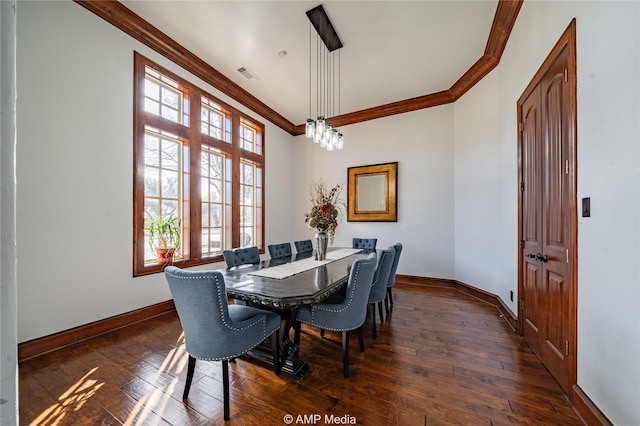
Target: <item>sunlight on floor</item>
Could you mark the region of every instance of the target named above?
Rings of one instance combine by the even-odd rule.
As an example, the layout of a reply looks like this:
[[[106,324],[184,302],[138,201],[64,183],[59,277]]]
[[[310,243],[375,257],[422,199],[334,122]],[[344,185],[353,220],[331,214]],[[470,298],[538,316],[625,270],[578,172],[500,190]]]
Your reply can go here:
[[[95,380],[89,378],[99,367],[95,367],[86,374],[58,398],[58,402],[47,409],[30,424],[33,425],[56,425],[60,423],[69,411],[78,411],[105,383],[99,383]]]
[[[88,372],[58,398],[58,402],[44,410],[29,426],[53,426],[62,424],[64,420],[68,425],[68,414],[79,411],[90,398],[94,396],[106,383],[90,378],[100,367],[95,367]],[[154,424],[154,420],[159,419],[165,410],[168,402],[175,390],[176,386],[181,379],[174,377],[169,383],[140,398],[135,405],[124,422],[124,425]],[[152,386],[165,379],[166,375],[177,376],[186,369],[188,359],[186,355],[183,332],[176,341],[176,347],[170,350],[164,358],[160,367],[152,380]]]
[[[179,378],[174,378],[165,389],[155,389],[153,393],[142,397],[136,404],[126,420],[125,420],[124,425],[150,424],[148,418],[149,414],[153,412],[154,413],[161,417],[166,407],[167,402],[175,388]]]
[[[174,374],[178,374],[183,371],[188,362],[188,357],[184,356],[185,352],[184,337],[184,333],[181,334],[176,343],[177,347],[173,349],[168,353],[163,362],[158,372],[158,376],[162,373],[171,371],[175,366]]]
[[[161,388],[156,388],[150,395],[146,395],[140,398],[123,424],[127,425],[150,424],[149,414],[154,413],[161,417],[166,409],[167,403],[174,391],[179,379],[178,377],[174,377],[169,384]],[[160,380],[162,375],[171,371],[176,375],[181,373],[187,364],[187,357],[185,357],[184,334],[182,333],[176,341],[177,347],[170,350],[159,368],[154,381]]]

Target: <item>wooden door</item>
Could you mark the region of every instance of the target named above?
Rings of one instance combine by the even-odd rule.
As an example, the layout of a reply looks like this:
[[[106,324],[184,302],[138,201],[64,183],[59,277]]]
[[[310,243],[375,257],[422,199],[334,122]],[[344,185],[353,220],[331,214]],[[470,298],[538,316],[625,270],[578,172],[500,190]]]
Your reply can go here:
[[[519,101],[520,137],[520,222],[521,250],[519,288],[519,329],[526,341],[567,393],[575,382],[576,338],[576,303],[575,256],[577,219],[575,193],[575,138],[574,134],[575,98],[570,96],[574,87],[570,87],[569,69],[570,43],[556,47]]]
[[[538,258],[538,253],[542,252],[541,236],[542,232],[542,208],[543,182],[541,178],[542,172],[542,157],[541,116],[542,112],[541,103],[540,89],[538,85],[526,99],[522,107],[521,146],[521,155],[522,175],[520,188],[522,195],[522,221],[521,225],[523,246],[522,255],[523,273],[521,277],[522,287],[520,294],[520,311],[519,318],[522,325],[522,333],[526,341],[536,353],[540,354],[540,333],[544,326],[540,303],[542,296],[542,265]],[[522,308],[526,301],[527,309]]]

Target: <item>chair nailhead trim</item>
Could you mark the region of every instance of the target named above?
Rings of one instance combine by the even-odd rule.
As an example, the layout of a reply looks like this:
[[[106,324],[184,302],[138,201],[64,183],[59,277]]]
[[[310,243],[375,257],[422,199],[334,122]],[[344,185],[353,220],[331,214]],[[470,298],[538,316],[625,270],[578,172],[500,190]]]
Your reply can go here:
[[[380,276],[380,272],[381,268],[376,270],[372,285],[372,287],[375,287],[379,280]],[[387,256],[388,258],[388,252],[383,250],[381,260],[380,259],[380,264],[384,264],[383,263],[386,259]],[[386,282],[385,285],[386,287]]]
[[[346,306],[340,309],[335,309],[327,308],[328,305],[317,304],[311,306],[311,322],[307,322],[302,320],[299,321],[316,327],[319,325],[313,324],[314,319],[316,310],[321,310],[329,312],[341,312],[349,308],[353,300],[353,293],[355,293],[355,286],[352,292],[351,291],[351,296]],[[350,328],[332,328],[324,327],[324,329],[332,331],[350,331],[358,328],[362,325],[356,327]],[[359,263],[354,273],[354,281],[356,286],[359,283],[357,279],[360,269],[361,264]]]
[[[207,358],[193,357],[201,360],[212,361],[226,360],[239,357],[257,346],[269,336],[273,334],[279,327],[273,330],[271,333],[267,334],[266,329],[266,315],[263,314],[257,317],[253,323],[243,327],[235,327],[227,321],[224,315],[224,312],[222,308],[222,302],[220,276],[218,275],[183,276],[176,275],[166,272],[166,274],[178,279],[201,280],[208,280],[213,279],[215,280],[216,288],[220,309],[219,314],[224,325],[228,328],[235,331],[240,331],[248,329],[262,321],[262,339],[260,340],[247,350],[230,356],[217,358]],[[223,303],[227,303],[225,299]]]

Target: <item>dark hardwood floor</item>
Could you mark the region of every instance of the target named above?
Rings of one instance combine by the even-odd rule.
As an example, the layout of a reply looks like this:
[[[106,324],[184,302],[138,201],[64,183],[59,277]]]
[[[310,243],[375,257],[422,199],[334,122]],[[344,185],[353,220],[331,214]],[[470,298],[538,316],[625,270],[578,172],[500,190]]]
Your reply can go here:
[[[315,424],[331,424],[325,416],[337,416],[343,422],[365,425],[501,425],[509,424],[583,425],[559,386],[521,338],[515,335],[494,307],[451,289],[397,284],[393,291],[395,306],[383,325],[378,324],[378,339],[371,338],[370,322],[365,323],[365,352],[360,354],[355,333],[350,340],[350,379],[342,377],[340,334],[328,332],[321,339],[318,330],[302,325],[301,355],[310,365],[309,373],[299,381],[276,375],[271,371],[242,359],[230,365],[231,425],[284,425],[287,413],[293,416],[293,424],[314,424],[312,415],[321,415]],[[182,344],[181,329],[176,313],[169,313],[21,363],[19,369],[20,425],[193,425],[222,424],[222,405],[221,362],[198,361],[188,404],[181,399],[186,371],[187,357]]]

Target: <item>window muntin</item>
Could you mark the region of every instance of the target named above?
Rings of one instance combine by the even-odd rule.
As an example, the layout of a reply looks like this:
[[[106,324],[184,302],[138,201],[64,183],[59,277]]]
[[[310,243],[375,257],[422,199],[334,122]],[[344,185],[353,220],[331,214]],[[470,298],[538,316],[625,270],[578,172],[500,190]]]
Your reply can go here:
[[[264,190],[263,125],[253,120],[136,53],[135,66],[134,147],[135,168],[134,183],[134,276],[163,271],[163,265],[158,264],[155,254],[148,244],[148,233],[144,223],[158,214],[164,216],[173,214],[181,220],[182,230],[180,253],[176,253],[174,263],[182,267],[222,261],[222,249],[256,244],[264,253]]]

